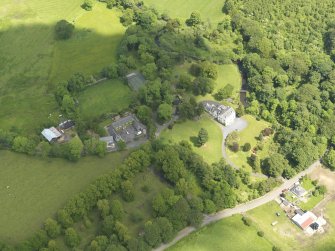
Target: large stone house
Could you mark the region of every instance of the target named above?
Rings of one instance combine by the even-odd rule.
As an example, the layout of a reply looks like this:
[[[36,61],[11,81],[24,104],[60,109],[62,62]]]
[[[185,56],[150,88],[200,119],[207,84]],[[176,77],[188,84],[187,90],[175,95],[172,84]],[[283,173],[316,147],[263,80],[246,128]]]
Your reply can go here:
[[[203,104],[205,111],[209,113],[214,118],[223,125],[228,126],[232,124],[236,118],[236,114],[235,110],[231,107],[227,106],[225,106],[217,102],[211,101],[204,101]]]

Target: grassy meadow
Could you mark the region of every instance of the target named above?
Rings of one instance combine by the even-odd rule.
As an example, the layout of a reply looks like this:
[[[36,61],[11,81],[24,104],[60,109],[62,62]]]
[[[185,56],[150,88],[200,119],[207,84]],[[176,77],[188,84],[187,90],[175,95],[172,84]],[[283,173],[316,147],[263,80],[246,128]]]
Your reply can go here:
[[[294,224],[288,219],[276,202],[271,202],[246,213],[246,216],[252,220],[252,225],[248,226],[244,225],[241,220],[242,215],[236,215],[222,220],[218,222],[205,227],[192,234],[179,242],[168,250],[171,251],[204,251],[227,250],[231,251],[250,250],[267,250],[271,251],[273,246],[278,246],[281,250],[312,251],[332,251],[335,247],[335,241],[334,237],[335,229],[335,202],[333,199],[325,208],[324,215],[328,223],[324,235],[316,234],[311,237],[307,236]],[[257,231],[263,231],[265,236],[261,238],[257,235]],[[274,226],[270,224],[275,221],[279,222]],[[276,216],[277,211],[281,213],[280,216]]]
[[[167,129],[161,133],[161,138],[166,142],[171,142],[177,143],[182,140],[186,140],[192,145],[195,152],[200,155],[209,163],[218,162],[222,157],[222,133],[220,128],[218,124],[214,121],[205,113],[199,120],[189,120],[185,122],[180,123],[176,123],[172,129]],[[201,128],[205,128],[208,132],[209,138],[208,142],[204,145],[200,147],[197,147],[196,144],[198,133]]]
[[[80,112],[84,119],[87,119],[99,116],[106,113],[117,112],[126,109],[129,105],[132,99],[132,93],[129,87],[120,80],[109,80],[98,84],[94,86],[89,87],[79,95],[79,106]]]
[[[117,153],[108,155],[104,158],[87,157],[76,163],[58,159],[47,159],[43,160],[6,151],[0,151],[1,170],[0,181],[0,199],[1,203],[0,214],[0,226],[7,226],[5,227],[0,227],[0,239],[9,243],[16,243],[23,240],[40,228],[45,219],[51,216],[71,198],[84,189],[99,176],[118,166],[122,161],[124,154]]]
[[[175,17],[183,19],[187,19],[193,11],[199,11],[203,20],[203,21],[216,22],[220,21],[222,16],[222,8],[224,4],[224,1],[216,0],[209,0],[205,1],[201,0],[159,0],[161,1],[153,0],[144,0],[144,4],[155,7],[160,12],[169,14],[171,17]]]
[[[116,47],[125,29],[121,25],[118,20],[119,14],[116,10],[108,11],[102,3],[96,3],[92,12],[86,12],[80,6],[83,0],[51,0],[47,1],[33,0],[16,1],[14,5],[12,0],[1,0],[0,5],[0,123],[0,128],[9,129],[14,127],[27,134],[32,132],[41,126],[50,113],[54,112],[57,108],[50,86],[61,80],[65,80],[75,72],[82,72],[88,74],[94,73],[115,60],[115,53]],[[67,41],[54,41],[54,24],[61,19],[65,19],[75,24],[76,30],[73,37]]]
[[[248,227],[241,221],[242,215],[236,215],[205,227],[187,237],[179,242],[174,246],[168,249],[170,251],[226,251],[240,251],[244,250],[253,251],[272,251],[272,244],[265,238],[259,237],[257,234],[257,228],[253,226]]]
[[[262,130],[270,126],[268,122],[260,120],[260,121],[256,120],[252,115],[246,115],[242,117],[248,122],[248,126],[242,131],[237,133],[239,137],[237,141],[241,147],[246,143],[250,143],[252,150],[257,144],[257,138]],[[226,149],[227,155],[233,163],[240,167],[245,167],[249,172],[253,169],[248,162],[248,159],[251,155],[251,151],[245,152],[240,149],[237,153],[230,151],[228,147]],[[273,141],[272,136],[271,136],[264,139],[263,144],[264,142],[263,150],[257,150],[257,154],[261,160],[262,159],[270,155],[271,149],[271,145]]]
[[[116,58],[116,50],[125,31],[125,28],[119,21],[120,12],[115,9],[111,10],[107,9],[105,5],[97,3],[94,7],[93,11],[86,12],[79,16],[75,21],[76,30],[72,38],[68,41],[56,41],[53,54],[53,62],[50,79],[53,81],[67,79],[77,72],[88,74],[99,72],[102,68],[115,62]]]

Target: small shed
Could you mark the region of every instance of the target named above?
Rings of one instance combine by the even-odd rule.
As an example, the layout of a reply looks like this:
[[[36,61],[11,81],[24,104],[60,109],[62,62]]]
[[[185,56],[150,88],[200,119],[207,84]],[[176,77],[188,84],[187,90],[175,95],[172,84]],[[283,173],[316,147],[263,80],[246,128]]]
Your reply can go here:
[[[44,129],[42,132],[42,135],[50,142],[51,142],[61,137],[62,135],[55,127],[51,127],[51,128]]]

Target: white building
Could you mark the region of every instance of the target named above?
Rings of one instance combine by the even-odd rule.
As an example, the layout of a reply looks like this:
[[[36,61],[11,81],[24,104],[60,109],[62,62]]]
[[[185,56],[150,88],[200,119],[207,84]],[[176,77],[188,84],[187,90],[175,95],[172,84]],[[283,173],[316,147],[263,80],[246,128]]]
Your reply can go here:
[[[235,110],[231,107],[222,105],[220,103],[211,101],[204,101],[203,104],[205,111],[207,112],[214,117],[217,121],[226,126],[228,126],[232,124],[236,118],[236,114]]]

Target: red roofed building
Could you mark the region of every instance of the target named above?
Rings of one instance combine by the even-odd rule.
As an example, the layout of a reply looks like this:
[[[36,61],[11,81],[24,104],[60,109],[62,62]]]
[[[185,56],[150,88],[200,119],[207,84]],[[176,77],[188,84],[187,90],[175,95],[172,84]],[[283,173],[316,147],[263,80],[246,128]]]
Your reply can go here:
[[[292,221],[297,225],[303,230],[307,229],[309,226],[317,220],[317,218],[313,213],[308,211],[308,212],[302,214],[298,213],[292,218]]]

